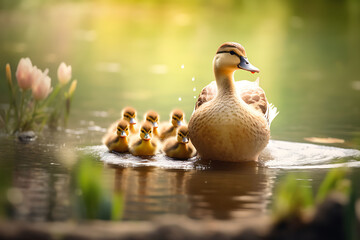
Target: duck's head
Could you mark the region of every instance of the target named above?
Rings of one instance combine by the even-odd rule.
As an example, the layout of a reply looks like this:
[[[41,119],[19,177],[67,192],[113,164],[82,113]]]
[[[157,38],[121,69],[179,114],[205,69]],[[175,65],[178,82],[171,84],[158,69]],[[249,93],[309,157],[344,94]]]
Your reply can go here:
[[[153,136],[152,131],[152,127],[153,127],[151,123],[147,122],[146,122],[142,124],[140,131],[140,136],[142,140],[149,141],[152,137]]]
[[[132,125],[136,124],[136,110],[134,108],[130,107],[127,107],[123,109],[122,113],[123,119],[124,119],[130,123]]]
[[[187,144],[189,142],[188,133],[189,135],[188,127],[184,125],[184,126],[179,127],[177,131],[177,141],[180,143]]]
[[[117,126],[117,135],[123,138],[123,137],[127,137],[129,134],[129,123],[125,120],[121,119],[123,120],[120,120]]]
[[[159,125],[159,118],[160,118],[157,112],[153,111],[148,111],[145,115],[145,120],[152,124],[153,128],[157,128]]]
[[[183,124],[184,118],[184,114],[182,110],[176,109],[172,111],[170,115],[171,118],[171,122],[174,127],[177,127],[183,125],[184,123]]]
[[[226,42],[219,47],[214,58],[214,62],[213,62],[215,70],[216,69],[220,69],[227,72],[233,72],[236,70],[240,69],[252,72],[252,73],[259,72],[259,69],[254,66],[248,61],[244,47],[238,43],[232,42]]]

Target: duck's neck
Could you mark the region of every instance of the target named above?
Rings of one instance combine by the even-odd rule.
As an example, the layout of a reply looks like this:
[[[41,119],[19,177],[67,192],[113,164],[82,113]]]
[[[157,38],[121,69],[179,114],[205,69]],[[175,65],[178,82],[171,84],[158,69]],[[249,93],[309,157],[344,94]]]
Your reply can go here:
[[[234,82],[234,71],[230,70],[226,70],[220,69],[215,67],[214,70],[217,86],[218,92],[218,96],[229,95],[236,95],[236,88]]]
[[[156,127],[157,128],[153,128],[153,131],[154,135],[158,137],[159,135],[158,128]]]
[[[132,133],[136,133],[136,129],[134,124],[130,124],[130,132]]]

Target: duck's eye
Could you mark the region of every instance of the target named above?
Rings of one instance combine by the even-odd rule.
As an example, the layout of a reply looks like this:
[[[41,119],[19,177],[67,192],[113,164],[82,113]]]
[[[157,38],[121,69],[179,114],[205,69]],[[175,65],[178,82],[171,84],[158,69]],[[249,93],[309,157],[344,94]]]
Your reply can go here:
[[[235,52],[234,51],[230,51],[231,56],[232,55],[235,55]]]
[[[176,120],[178,120],[174,117],[171,119]]]
[[[145,134],[145,131],[143,130],[140,131]]]
[[[119,128],[117,128],[118,131],[123,131]]]
[[[149,131],[149,133],[152,133],[152,131]]]

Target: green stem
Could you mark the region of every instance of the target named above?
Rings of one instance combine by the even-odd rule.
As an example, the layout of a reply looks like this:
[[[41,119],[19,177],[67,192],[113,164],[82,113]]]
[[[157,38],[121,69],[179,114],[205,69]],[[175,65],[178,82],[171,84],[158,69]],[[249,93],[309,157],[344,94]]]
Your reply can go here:
[[[59,92],[62,87],[62,85],[58,84],[55,88],[53,92],[50,95],[44,102],[41,106],[42,107],[43,107],[52,103],[52,102],[59,93]]]
[[[23,108],[25,96],[25,93],[22,89],[21,92],[21,99],[19,113],[19,118],[17,124],[17,130],[20,129],[20,125],[21,126],[24,113],[23,112]]]
[[[39,101],[35,100],[33,111],[33,112],[29,121],[27,123],[27,120],[24,126],[24,129],[28,129],[27,128],[31,129],[33,127],[31,127],[34,121],[34,120],[36,113],[38,102]]]

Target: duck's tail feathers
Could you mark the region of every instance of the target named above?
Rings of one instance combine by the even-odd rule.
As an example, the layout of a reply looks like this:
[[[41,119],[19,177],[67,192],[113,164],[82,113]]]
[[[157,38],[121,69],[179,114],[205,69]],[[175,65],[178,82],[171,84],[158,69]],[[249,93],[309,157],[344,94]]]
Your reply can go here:
[[[270,127],[271,123],[273,120],[279,113],[276,107],[271,103],[270,103],[265,114],[265,118],[266,118]]]

